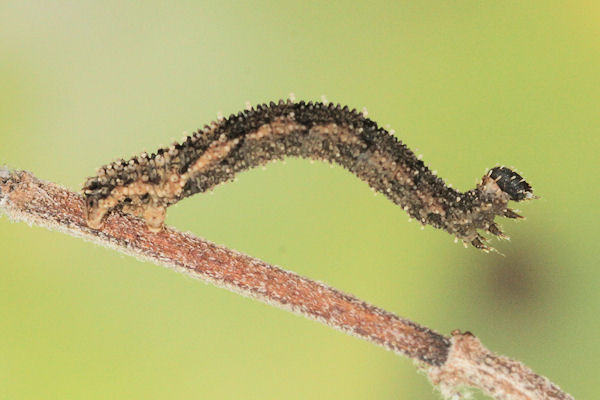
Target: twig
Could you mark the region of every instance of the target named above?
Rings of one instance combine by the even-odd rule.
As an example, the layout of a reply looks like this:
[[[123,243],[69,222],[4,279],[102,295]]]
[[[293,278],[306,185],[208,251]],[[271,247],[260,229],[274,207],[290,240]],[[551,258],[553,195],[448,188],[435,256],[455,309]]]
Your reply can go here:
[[[87,239],[130,255],[172,268],[216,285],[321,322],[342,331],[367,340],[413,359],[426,369],[430,379],[447,396],[454,395],[461,386],[476,387],[498,399],[574,399],[547,379],[536,374],[519,362],[491,353],[472,334],[455,331],[450,338],[322,284],[199,238],[167,228],[157,233],[150,232],[143,221],[115,212],[108,217],[102,230],[91,229],[86,224],[83,213],[83,201],[81,196],[52,183],[41,181],[26,171],[12,171],[0,168],[0,209],[12,219],[38,225]]]

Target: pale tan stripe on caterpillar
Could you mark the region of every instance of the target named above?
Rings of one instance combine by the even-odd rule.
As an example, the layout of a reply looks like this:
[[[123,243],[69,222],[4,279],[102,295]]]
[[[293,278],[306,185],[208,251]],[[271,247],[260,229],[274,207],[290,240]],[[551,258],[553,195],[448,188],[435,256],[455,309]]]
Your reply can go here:
[[[431,172],[415,154],[392,135],[359,112],[339,105],[283,100],[276,103],[264,104],[214,122],[188,137],[180,144],[174,144],[149,155],[144,153],[127,161],[120,160],[100,168],[97,175],[88,179],[83,188],[86,201],[88,226],[99,229],[105,214],[116,208],[145,219],[150,230],[161,230],[167,207],[192,194],[206,191],[219,184],[233,179],[238,172],[284,157],[300,157],[326,161],[340,165],[400,206],[414,219],[441,229],[480,249],[489,250],[478,230],[483,230],[498,236],[505,236],[494,222],[495,215],[514,218],[521,217],[506,206],[509,200],[518,201],[534,198],[530,185],[517,173],[507,168],[499,167],[491,169],[474,189],[461,193],[446,185],[444,181]]]

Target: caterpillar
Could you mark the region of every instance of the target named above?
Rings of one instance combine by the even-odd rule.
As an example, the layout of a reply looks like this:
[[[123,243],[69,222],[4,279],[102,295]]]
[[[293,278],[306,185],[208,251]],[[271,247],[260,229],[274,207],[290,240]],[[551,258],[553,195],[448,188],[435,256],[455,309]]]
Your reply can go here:
[[[495,217],[523,218],[507,206],[509,201],[520,201],[535,198],[530,185],[516,172],[504,167],[495,167],[488,171],[475,188],[465,192],[460,192],[447,185],[434,173],[402,142],[357,110],[330,103],[281,100],[256,106],[213,122],[184,140],[150,154],[144,153],[127,161],[121,159],[98,169],[96,176],[88,178],[82,190],[85,200],[85,214],[88,226],[96,229],[101,227],[106,214],[114,209],[143,218],[150,230],[158,231],[162,228],[167,207],[193,194],[206,191],[221,183],[232,180],[237,173],[285,157],[301,157],[338,164],[360,178],[376,191],[380,192],[422,224],[445,230],[464,242],[482,250],[489,251],[486,238],[477,231],[482,230],[502,238],[506,237],[494,221]]]

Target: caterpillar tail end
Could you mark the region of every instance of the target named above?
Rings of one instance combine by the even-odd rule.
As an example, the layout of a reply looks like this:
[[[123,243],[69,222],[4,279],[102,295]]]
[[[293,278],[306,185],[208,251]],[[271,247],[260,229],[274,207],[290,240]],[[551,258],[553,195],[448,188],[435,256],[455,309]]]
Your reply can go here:
[[[143,218],[149,231],[154,232],[159,232],[163,229],[166,212],[166,207],[162,206],[154,206],[146,204],[142,206],[122,206],[122,211],[128,214]],[[107,202],[103,200],[98,201],[95,196],[89,195],[84,192],[85,200],[84,214],[87,225],[93,229],[101,229],[103,225],[106,216],[115,206],[104,204]]]

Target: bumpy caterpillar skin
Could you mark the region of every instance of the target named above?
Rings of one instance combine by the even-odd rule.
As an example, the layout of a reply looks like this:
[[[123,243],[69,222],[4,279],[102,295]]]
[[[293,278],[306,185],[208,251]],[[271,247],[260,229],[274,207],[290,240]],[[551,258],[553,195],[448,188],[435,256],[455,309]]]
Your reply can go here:
[[[444,230],[479,249],[490,250],[477,230],[483,230],[501,237],[505,237],[494,221],[495,216],[521,218],[507,206],[509,200],[518,201],[534,198],[531,187],[519,174],[507,168],[497,167],[489,171],[475,189],[462,193],[449,187],[417,158],[413,152],[384,129],[358,111],[331,104],[282,101],[264,104],[214,122],[188,137],[180,144],[176,143],[151,155],[144,153],[128,161],[120,160],[100,168],[97,176],[89,178],[83,188],[86,204],[87,222],[90,227],[99,228],[105,215],[113,209],[121,209],[125,212],[144,218],[149,229],[157,231],[162,228],[167,207],[192,194],[206,191],[221,183],[232,180],[237,173],[285,157],[300,157],[326,161],[340,165],[400,206],[412,217],[421,222]]]

